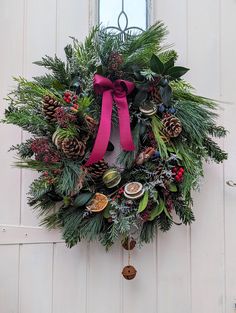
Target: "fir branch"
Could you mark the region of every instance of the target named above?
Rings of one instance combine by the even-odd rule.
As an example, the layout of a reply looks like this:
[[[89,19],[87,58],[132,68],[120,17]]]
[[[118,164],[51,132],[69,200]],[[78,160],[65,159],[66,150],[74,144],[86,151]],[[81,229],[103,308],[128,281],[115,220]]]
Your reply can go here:
[[[70,85],[71,77],[68,66],[65,63],[65,62],[60,59],[55,55],[54,57],[47,56],[43,57],[41,61],[37,61],[33,63],[36,64],[36,65],[44,67],[52,71],[54,78],[66,87]]]
[[[222,126],[218,126],[213,124],[213,125],[210,126],[208,130],[209,135],[210,135],[214,137],[219,137],[217,138],[225,137],[227,134],[227,130]]]
[[[20,144],[14,145],[8,150],[11,151],[16,151],[18,155],[21,159],[27,159],[32,157],[33,155],[33,153],[31,149],[31,145],[33,141],[33,139],[31,138]]]
[[[176,213],[179,217],[182,222],[186,225],[191,224],[195,219],[193,212],[190,207],[186,205],[187,204],[183,202],[185,201],[176,201],[175,205],[175,209]]]
[[[212,138],[206,137],[204,141],[204,146],[206,150],[207,154],[207,158],[208,157],[214,161],[214,162],[219,163],[220,163],[227,159],[228,154],[223,150],[220,148],[218,144],[211,139]]]
[[[3,123],[16,125],[22,128],[22,129],[31,133],[38,136],[43,136],[47,135],[49,131],[52,131],[52,127],[50,126],[49,125],[45,118],[43,118],[43,117],[33,110],[26,107],[22,107],[18,108],[9,107],[5,112],[5,119],[2,120]]]
[[[171,227],[173,223],[173,221],[168,217],[167,216],[165,213],[163,213],[158,217],[157,221],[159,229],[164,232],[168,231]]]

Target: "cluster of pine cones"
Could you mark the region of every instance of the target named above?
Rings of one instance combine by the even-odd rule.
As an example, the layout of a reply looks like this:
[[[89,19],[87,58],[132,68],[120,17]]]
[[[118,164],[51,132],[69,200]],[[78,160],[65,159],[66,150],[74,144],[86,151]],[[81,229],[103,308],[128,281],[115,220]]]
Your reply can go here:
[[[76,137],[70,138],[61,139],[56,136],[54,136],[53,140],[56,146],[61,149],[67,158],[74,159],[84,156],[86,147],[86,142],[89,136],[89,133],[87,137],[86,135],[82,140]],[[56,122],[56,112],[57,108],[61,107],[61,105],[56,99],[49,95],[46,95],[43,99],[43,105],[42,109],[45,116],[50,122]],[[89,129],[95,127],[96,122],[90,117],[88,117],[85,119]]]

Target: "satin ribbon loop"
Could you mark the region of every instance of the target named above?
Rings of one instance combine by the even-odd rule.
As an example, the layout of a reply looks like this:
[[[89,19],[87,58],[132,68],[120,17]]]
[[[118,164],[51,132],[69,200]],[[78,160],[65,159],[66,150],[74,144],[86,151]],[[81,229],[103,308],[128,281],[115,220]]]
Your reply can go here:
[[[127,99],[126,96],[132,92],[135,86],[134,83],[128,81],[122,80],[117,80],[114,82],[98,74],[95,74],[94,79],[94,87],[95,93],[102,95],[102,106],[100,122],[97,135],[93,149],[89,158],[85,165],[88,166],[92,164],[97,162],[103,158],[106,152],[109,141],[111,129],[112,108],[113,104],[113,99],[118,108],[119,127],[120,133],[120,143],[123,150],[128,151],[133,151],[135,148],[132,137],[130,125],[130,118]]]

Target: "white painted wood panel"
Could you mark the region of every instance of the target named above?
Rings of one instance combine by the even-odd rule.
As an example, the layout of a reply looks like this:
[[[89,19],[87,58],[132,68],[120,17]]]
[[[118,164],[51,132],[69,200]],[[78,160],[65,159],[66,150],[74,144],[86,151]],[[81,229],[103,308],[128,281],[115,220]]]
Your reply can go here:
[[[179,312],[189,312],[191,308],[190,293],[190,231],[188,227],[182,226],[173,226],[170,232],[164,234],[159,232],[158,240],[157,261],[158,270],[157,275],[157,289],[158,293],[157,308],[158,312],[163,313],[169,313],[174,312],[177,307]],[[187,7],[187,0],[178,1],[178,6],[175,6],[175,10],[170,10],[169,8],[174,5],[172,0],[168,0],[166,1],[157,1],[157,19],[162,19],[168,26],[170,33],[167,39],[167,44],[174,44],[173,48],[177,50],[179,54],[179,64],[188,65],[188,42],[187,38],[188,34],[187,21],[188,16]],[[176,18],[177,16],[182,18]]]
[[[53,274],[53,244],[43,244],[39,245],[21,245],[20,248],[19,271],[19,313],[31,312],[38,313],[52,313],[52,296],[53,290],[52,286]]]
[[[236,297],[235,251],[236,240],[235,219],[236,189],[225,185],[226,180],[236,180],[235,116],[236,112],[235,78],[236,66],[236,40],[234,34],[236,15],[236,0],[178,0],[153,0],[151,16],[153,20],[162,19],[171,31],[166,41],[173,44],[180,54],[179,62],[192,68],[188,78],[202,95],[231,103],[222,105],[220,120],[231,131],[224,143],[220,142],[229,151],[229,159],[224,166],[206,165],[206,176],[201,185],[201,192],[194,195],[194,208],[197,221],[189,228],[175,226],[168,234],[159,233],[154,243],[133,252],[131,262],[138,270],[137,277],[134,281],[124,281],[121,276],[122,267],[127,264],[127,254],[118,244],[107,254],[100,245],[82,243],[70,250],[66,248],[57,231],[49,233],[38,226],[37,218],[27,205],[26,194],[29,184],[35,175],[30,172],[12,169],[13,155],[7,153],[8,145],[21,141],[21,130],[10,126],[0,125],[1,146],[0,151],[1,170],[0,191],[1,198],[0,217],[0,313],[109,313],[140,313],[145,311],[149,313],[233,313],[233,302]],[[74,36],[82,40],[94,22],[96,0],[0,0],[0,38],[1,42],[0,57],[0,114],[3,114],[5,103],[2,99],[13,86],[11,76],[23,75],[30,78],[43,72],[41,68],[31,64],[45,54],[63,56],[63,48],[70,41],[69,36]]]
[[[229,133],[225,141],[225,147],[229,153],[229,158],[225,165],[224,169],[225,181],[232,180],[236,181],[236,167],[235,163],[236,159],[236,153],[235,136],[236,128],[234,118],[236,111],[236,81],[234,77],[236,69],[236,62],[234,62],[236,51],[236,38],[233,34],[236,27],[235,10],[236,12],[236,2],[232,0],[225,0],[221,6],[221,28],[220,32],[221,44],[221,92],[222,100],[230,102],[225,105],[224,117]],[[233,312],[233,303],[236,303],[236,270],[235,272],[236,256],[235,248],[236,246],[236,229],[235,225],[236,217],[236,189],[225,185],[225,194],[224,192],[225,205],[225,285],[226,297],[225,302],[226,312]]]
[[[196,222],[191,226],[191,281],[192,303],[192,313],[196,313],[200,311],[204,313],[211,312],[223,312],[224,308],[224,260],[223,256],[224,250],[224,214],[223,191],[224,182],[223,179],[223,169],[222,165],[209,164],[205,168],[205,177],[202,182],[201,187],[201,193],[196,193],[194,200],[194,205],[196,218]],[[220,99],[220,40],[219,36],[220,24],[220,10],[219,3],[213,0],[201,1],[188,0],[188,55],[189,65],[191,69],[190,78],[192,83],[202,95],[216,99]]]
[[[53,265],[53,313],[64,313],[68,309],[70,310],[69,313],[78,313],[76,312],[84,313],[86,312],[87,304],[87,273],[88,255],[86,245],[79,245],[71,249],[67,248],[64,243],[60,244],[54,244]]]
[[[3,115],[6,105],[5,101],[3,99],[14,85],[12,78],[12,76],[22,75],[23,47],[24,0],[17,1],[11,0],[1,0],[0,5],[0,40],[1,44],[0,55],[1,62],[0,71],[0,114]],[[12,168],[13,157],[13,153],[7,153],[11,144],[18,144],[21,140],[21,130],[15,127],[1,124],[0,127],[0,135],[1,143],[0,147],[1,175],[1,190],[0,219],[2,223],[14,223],[18,224],[20,218],[21,188],[21,171]],[[12,12],[19,12],[14,15],[14,23],[12,23]],[[10,196],[10,191],[14,193],[14,197]]]

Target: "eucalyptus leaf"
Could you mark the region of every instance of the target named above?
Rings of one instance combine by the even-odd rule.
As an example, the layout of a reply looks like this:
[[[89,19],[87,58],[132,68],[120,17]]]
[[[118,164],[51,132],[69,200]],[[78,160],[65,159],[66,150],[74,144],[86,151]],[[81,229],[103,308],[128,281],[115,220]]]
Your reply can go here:
[[[149,196],[149,195],[148,191],[145,191],[144,195],[139,204],[138,210],[138,214],[139,213],[143,212],[146,208],[148,204]]]
[[[106,220],[107,219],[112,215],[110,215],[110,211],[112,208],[112,206],[109,202],[108,204],[103,212],[103,216]]]
[[[173,183],[172,182],[169,186],[169,190],[172,192],[177,192],[177,186]]]
[[[148,220],[151,221],[152,221],[163,212],[164,208],[164,203],[163,201],[159,203],[151,212]]]
[[[94,193],[88,192],[84,192],[86,193],[81,193],[75,198],[74,203],[74,207],[81,207],[85,205],[87,203],[88,203],[91,198],[92,198],[93,194]]]

